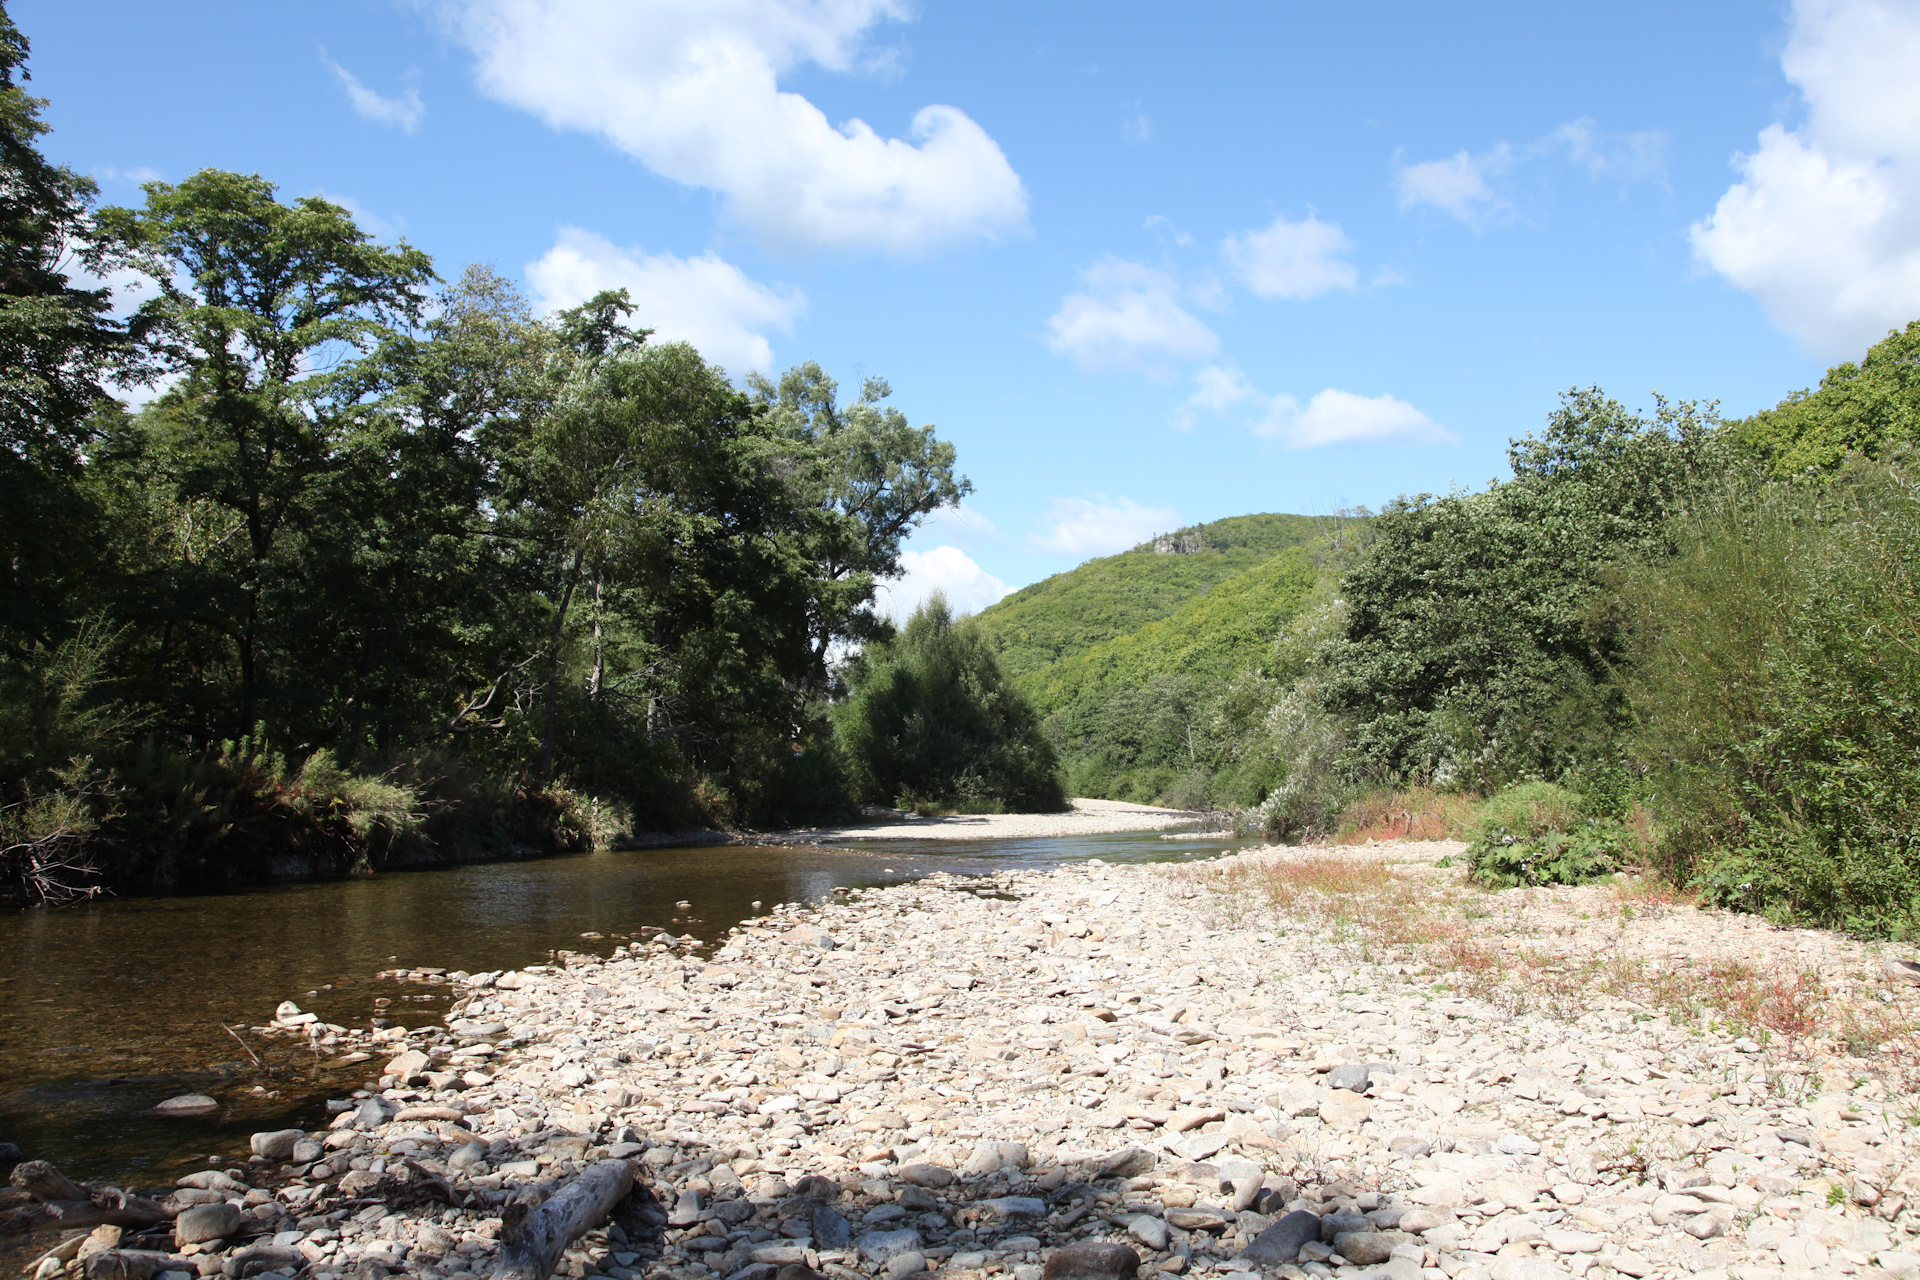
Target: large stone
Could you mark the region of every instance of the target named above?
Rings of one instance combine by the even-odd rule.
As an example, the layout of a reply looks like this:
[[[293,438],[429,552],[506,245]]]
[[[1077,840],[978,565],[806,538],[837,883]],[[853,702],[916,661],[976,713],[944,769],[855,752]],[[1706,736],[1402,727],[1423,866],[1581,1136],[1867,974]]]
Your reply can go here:
[[[843,1249],[850,1243],[852,1237],[850,1224],[842,1214],[827,1205],[819,1205],[813,1210],[811,1221],[812,1236],[818,1248],[826,1250]]]
[[[292,1156],[295,1146],[305,1139],[305,1134],[301,1129],[294,1128],[274,1131],[257,1132],[250,1136],[250,1147],[252,1154],[276,1162],[289,1160]]]
[[[1136,1177],[1152,1171],[1157,1159],[1152,1152],[1138,1147],[1129,1147],[1105,1157],[1094,1166],[1093,1173],[1096,1178]]]
[[[868,1232],[858,1239],[857,1247],[862,1257],[875,1264],[883,1264],[904,1253],[922,1249],[922,1239],[918,1231],[910,1229]]]
[[[385,1073],[396,1077],[404,1081],[425,1072],[432,1061],[427,1054],[418,1050],[406,1050],[390,1060],[385,1067]]]
[[[1394,1247],[1411,1239],[1406,1234],[1395,1231],[1356,1231],[1337,1234],[1332,1243],[1335,1251],[1352,1263],[1363,1265],[1374,1265],[1383,1263],[1393,1256]]]
[[[1357,1093],[1363,1093],[1368,1089],[1370,1068],[1365,1064],[1350,1063],[1335,1067],[1326,1075],[1326,1086],[1333,1090],[1345,1090]]]
[[[1147,1214],[1133,1216],[1127,1225],[1128,1233],[1154,1252],[1165,1251],[1169,1246],[1171,1232],[1166,1221]]]
[[[926,1270],[926,1257],[917,1250],[908,1250],[889,1259],[883,1266],[883,1274],[890,1280],[903,1280],[916,1274],[924,1274]]]
[[[384,1097],[375,1096],[364,1099],[354,1113],[353,1126],[362,1130],[374,1128],[391,1120],[398,1114],[399,1108],[392,1102]]]
[[[1300,1246],[1311,1240],[1319,1240],[1319,1215],[1304,1209],[1296,1209],[1255,1237],[1253,1243],[1241,1249],[1237,1259],[1261,1268],[1279,1267],[1300,1257]]]
[[[897,1176],[900,1180],[920,1187],[938,1189],[950,1186],[955,1180],[955,1175],[952,1170],[936,1165],[924,1163],[916,1163],[903,1166],[897,1172]]]
[[[1346,1089],[1336,1089],[1329,1092],[1319,1105],[1319,1115],[1324,1122],[1336,1128],[1347,1129],[1356,1129],[1369,1118],[1370,1110],[1367,1099],[1361,1094]]]
[[[1007,1196],[975,1202],[975,1207],[1001,1219],[1009,1219],[1021,1217],[1044,1217],[1047,1212],[1046,1201],[1035,1197]]]
[[[960,1166],[959,1173],[964,1177],[983,1177],[999,1171],[1003,1165],[997,1143],[988,1139],[978,1142],[968,1159]]]
[[[220,1111],[220,1104],[212,1097],[200,1094],[188,1094],[170,1098],[156,1105],[152,1110],[157,1115],[180,1118],[188,1118],[214,1115]]]
[[[1065,1246],[1054,1251],[1046,1258],[1041,1280],[1133,1280],[1140,1263],[1139,1255],[1129,1246],[1105,1242],[1087,1242]]]
[[[174,1236],[176,1246],[204,1243],[225,1238],[237,1231],[243,1220],[243,1214],[235,1205],[220,1203],[194,1206],[185,1210],[175,1219]]]

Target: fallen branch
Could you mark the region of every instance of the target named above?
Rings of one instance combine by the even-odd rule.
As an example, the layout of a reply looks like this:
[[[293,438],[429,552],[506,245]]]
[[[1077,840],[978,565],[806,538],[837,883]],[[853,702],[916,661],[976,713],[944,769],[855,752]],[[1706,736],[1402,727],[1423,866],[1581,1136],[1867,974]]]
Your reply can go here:
[[[74,1182],[48,1162],[35,1160],[17,1165],[10,1176],[12,1185],[29,1193],[38,1203],[14,1212],[3,1221],[9,1231],[35,1231],[49,1228],[86,1229],[106,1225],[140,1229],[170,1222],[175,1214],[163,1205],[110,1187],[98,1189]]]
[[[534,1210],[521,1203],[508,1206],[503,1216],[502,1254],[490,1280],[547,1280],[570,1243],[605,1219],[633,1188],[633,1170],[627,1161],[608,1159],[596,1162]]]

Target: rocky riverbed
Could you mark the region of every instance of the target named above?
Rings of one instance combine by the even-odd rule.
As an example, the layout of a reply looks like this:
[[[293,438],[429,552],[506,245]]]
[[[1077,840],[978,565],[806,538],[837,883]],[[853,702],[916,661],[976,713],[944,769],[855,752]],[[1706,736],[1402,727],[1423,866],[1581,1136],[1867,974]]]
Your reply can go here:
[[[1832,935],[1782,930],[1617,888],[1477,894],[1446,863],[1458,846],[1395,845],[1344,851],[1266,850],[1195,866],[1100,866],[923,881],[774,910],[703,957],[672,937],[559,954],[554,965],[512,973],[439,975],[466,992],[443,1028],[365,1034],[305,1026],[318,1039],[372,1053],[384,1073],[319,1131],[258,1135],[250,1168],[205,1173],[172,1195],[195,1201],[153,1267],[235,1276],[301,1271],[317,1280],[405,1273],[456,1280],[491,1270],[512,1208],[608,1159],[632,1161],[645,1188],[615,1220],[575,1242],[558,1274],[693,1280],[901,1280],[931,1272],[956,1280],[1116,1280],[1133,1272],[1451,1280],[1920,1274],[1910,1199],[1920,1187],[1920,1102],[1902,1073],[1915,995],[1873,951]],[[1729,937],[1749,985],[1726,981]],[[48,1259],[41,1280],[86,1263]],[[1793,971],[1755,967],[1772,956],[1797,959]]]

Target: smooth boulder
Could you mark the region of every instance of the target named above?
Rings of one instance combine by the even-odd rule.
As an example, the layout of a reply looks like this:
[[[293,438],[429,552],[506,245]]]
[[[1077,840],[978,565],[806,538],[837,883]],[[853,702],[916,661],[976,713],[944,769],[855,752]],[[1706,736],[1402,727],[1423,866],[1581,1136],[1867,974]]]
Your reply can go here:
[[[1308,1210],[1296,1210],[1286,1215],[1259,1233],[1236,1258],[1263,1269],[1295,1262],[1302,1244],[1319,1240],[1321,1218]]]

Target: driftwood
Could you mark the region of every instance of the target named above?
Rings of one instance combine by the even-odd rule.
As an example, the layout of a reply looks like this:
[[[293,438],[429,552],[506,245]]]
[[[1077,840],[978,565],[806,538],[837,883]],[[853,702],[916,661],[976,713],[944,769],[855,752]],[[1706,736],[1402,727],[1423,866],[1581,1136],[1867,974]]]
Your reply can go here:
[[[97,1189],[72,1181],[47,1162],[35,1160],[17,1165],[11,1175],[10,1182],[40,1202],[8,1215],[4,1226],[13,1231],[35,1231],[52,1228],[67,1229],[89,1229],[106,1224],[130,1229],[150,1227],[171,1221],[175,1213],[161,1204],[110,1187]]]
[[[84,1261],[85,1280],[150,1280],[161,1272],[176,1269],[193,1270],[194,1259],[158,1251],[109,1249],[90,1254]]]
[[[502,1254],[490,1280],[547,1280],[567,1247],[576,1239],[606,1218],[634,1187],[632,1166],[624,1160],[605,1159],[596,1162],[535,1209],[519,1203],[508,1206],[503,1216]]]

